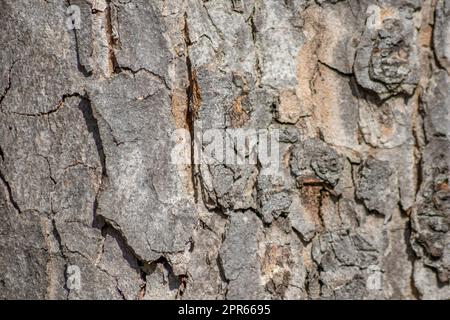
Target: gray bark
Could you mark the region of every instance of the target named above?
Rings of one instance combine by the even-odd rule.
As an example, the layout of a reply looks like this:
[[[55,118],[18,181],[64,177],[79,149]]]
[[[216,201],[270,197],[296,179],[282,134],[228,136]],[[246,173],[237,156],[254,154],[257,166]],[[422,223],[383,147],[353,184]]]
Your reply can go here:
[[[0,299],[450,299],[450,173],[450,0],[168,0],[38,0],[0,0]],[[194,151],[208,149],[208,141],[195,139],[212,128],[225,134],[237,129],[279,130],[279,174],[267,175],[261,160],[247,164],[195,161]],[[190,155],[186,164],[174,164],[171,157],[175,146],[173,136],[176,129],[188,132]],[[225,150],[245,158],[233,145]]]

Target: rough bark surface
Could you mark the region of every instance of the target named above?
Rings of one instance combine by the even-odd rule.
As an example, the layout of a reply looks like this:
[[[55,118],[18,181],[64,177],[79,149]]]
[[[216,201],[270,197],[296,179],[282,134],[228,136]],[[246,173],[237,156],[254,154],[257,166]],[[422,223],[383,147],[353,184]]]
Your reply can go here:
[[[0,0],[0,249],[0,299],[450,299],[450,0],[69,0]],[[211,162],[172,164],[173,131],[184,128],[192,137],[211,128],[223,130],[250,128],[280,130],[280,175],[265,175],[262,163],[240,165]],[[80,27],[72,30],[67,27],[68,7],[80,8]],[[81,287],[70,285],[72,266],[79,268]],[[206,140],[198,147],[192,138],[190,150],[208,147]]]

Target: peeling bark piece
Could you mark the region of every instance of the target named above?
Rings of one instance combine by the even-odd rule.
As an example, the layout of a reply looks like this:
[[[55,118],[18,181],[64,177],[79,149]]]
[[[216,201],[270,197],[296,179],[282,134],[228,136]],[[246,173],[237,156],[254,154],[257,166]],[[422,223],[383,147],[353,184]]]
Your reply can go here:
[[[130,246],[134,248],[138,256],[146,261],[155,261],[165,253],[184,251],[195,223],[195,215],[192,198],[183,192],[181,178],[176,166],[170,161],[171,143],[171,134],[175,128],[170,111],[170,98],[160,79],[145,71],[134,74],[123,72],[101,88],[94,86],[89,90],[89,95],[92,100],[92,105],[99,120],[100,134],[106,161],[106,171],[108,178],[99,199],[98,214],[102,216],[121,232]],[[158,105],[158,111],[154,110]]]
[[[324,297],[347,298],[357,298],[361,299],[369,297],[367,282],[368,274],[368,269],[380,264],[379,249],[361,235],[350,231],[340,230],[341,231],[328,232],[313,240],[312,255],[313,258],[320,268],[319,277],[323,284],[321,295]]]
[[[450,193],[449,185],[450,161],[450,145],[449,141],[441,138],[435,138],[427,146],[425,151],[426,156],[422,159],[422,175],[424,179],[419,191],[419,196],[416,205],[413,209],[412,220],[412,224],[413,232],[411,237],[413,248],[418,256],[421,258],[423,264],[435,270],[438,276],[439,282],[449,286],[450,274]]]
[[[312,178],[330,184],[331,186],[335,186],[339,180],[343,167],[342,159],[334,149],[330,147],[324,142],[318,139],[308,139],[295,147],[290,160],[290,164],[292,172],[295,177],[300,178],[300,183],[304,183],[309,184],[308,179]]]
[[[375,211],[385,216],[385,221],[389,221],[392,216],[393,212],[396,208],[399,200],[398,193],[397,180],[395,172],[387,161],[378,160],[370,156],[360,167],[357,174],[356,187],[356,197],[364,202],[364,205],[371,211]]]
[[[227,166],[218,164],[216,165],[202,165],[200,170],[201,174],[202,189],[206,204],[210,208],[214,208],[218,207],[226,210],[243,210],[252,208],[256,208],[254,187],[258,173],[256,166],[252,165],[237,165]]]
[[[261,276],[259,267],[260,263],[257,254],[257,241],[258,233],[262,226],[255,214],[250,211],[244,212],[235,212],[230,218],[230,224],[225,235],[225,239],[219,254],[221,263],[225,277],[229,283],[228,288],[227,298],[232,299],[255,299],[262,298],[262,289],[260,285]]]
[[[315,252],[314,259],[321,263],[325,271],[335,268],[340,265],[347,266],[358,266],[365,268],[377,263],[378,259],[376,247],[369,242],[360,235],[342,230],[343,231],[330,232],[320,237],[319,242],[315,242],[315,245],[321,245],[312,251]]]
[[[292,201],[289,195],[285,192],[281,192],[270,195],[260,198],[262,215],[265,216],[272,214],[276,218],[284,213],[289,213],[289,208]]]
[[[434,39],[433,43],[435,52],[440,64],[450,72],[450,0],[438,0],[436,7],[435,23],[434,32]]]
[[[417,34],[412,17],[409,13],[394,7],[380,7],[373,5],[368,8],[369,17],[367,20],[366,29],[363,35],[357,50],[354,68],[355,75],[359,85],[376,93],[383,100],[395,95],[402,93],[409,95],[412,94],[419,80],[417,47],[415,45]]]
[[[257,188],[258,207],[258,211],[262,216],[265,223],[270,223],[281,215],[288,215],[290,211],[290,207],[292,202],[292,197],[288,187],[287,187],[282,179],[279,179],[275,176],[258,175],[256,190]]]
[[[168,47],[167,41],[164,37],[164,25],[158,15],[158,11],[154,9],[154,4],[145,0],[130,1],[126,2],[117,0],[113,0],[110,4],[114,6],[115,18],[112,22],[115,28],[118,32],[118,48],[114,48],[114,52],[119,67],[129,68],[134,71],[145,69],[163,78],[167,77],[167,69],[171,56]]]
[[[450,112],[449,108],[450,102],[450,78],[446,71],[440,71],[434,75],[427,90],[423,95],[422,104],[425,115],[425,132],[428,139],[431,140],[435,137],[445,137],[450,140]]]

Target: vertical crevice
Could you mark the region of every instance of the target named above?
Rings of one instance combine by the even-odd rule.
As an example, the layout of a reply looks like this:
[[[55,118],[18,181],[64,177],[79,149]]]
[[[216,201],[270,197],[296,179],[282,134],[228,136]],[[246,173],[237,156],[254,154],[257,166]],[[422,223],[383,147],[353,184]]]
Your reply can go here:
[[[74,27],[73,31],[75,43],[76,56],[77,60],[77,67],[78,71],[82,73],[85,77],[89,77],[92,76],[93,72],[86,67],[82,61],[81,52],[81,46],[80,41],[81,43],[80,32],[75,28]],[[74,4],[73,1],[69,0],[67,1],[68,7],[69,7]],[[80,8],[80,12],[82,12],[83,8],[82,9],[80,5],[77,6]]]
[[[117,40],[114,36],[112,21],[112,5],[111,0],[107,0],[107,6],[105,14],[105,21],[106,27],[105,25],[106,34],[108,49],[108,63],[110,70],[111,74],[116,73],[119,68],[119,65],[116,58],[114,48],[116,44]]]
[[[184,21],[184,27],[185,53],[188,76],[188,87],[186,88],[187,102],[186,122],[190,136],[190,140],[191,144],[190,148],[191,172],[191,178],[194,191],[194,198],[195,202],[198,202],[198,189],[197,180],[195,176],[196,161],[195,156],[196,143],[195,126],[195,122],[197,118],[197,114],[201,103],[201,97],[196,75],[196,71],[193,69],[191,60],[189,54],[189,48],[192,43],[189,36],[189,32],[187,20],[187,15],[185,12]]]
[[[14,60],[11,65],[8,72],[8,82],[6,87],[0,97],[0,109],[2,104],[2,103],[7,95],[12,86],[12,83],[11,74],[15,64],[18,60]]]
[[[90,100],[86,96],[81,98],[81,101],[78,107],[82,113],[88,130],[92,135],[93,139],[95,143],[100,162],[103,176],[107,176],[106,165],[106,159],[104,151],[104,148],[100,133],[98,122],[94,114],[94,111]]]
[[[258,48],[257,43],[257,29],[256,25],[254,21],[254,16],[256,8],[257,7],[254,7],[250,16],[247,21],[250,27],[250,30],[252,35],[252,39],[255,51],[255,61],[256,81],[256,85],[257,87],[261,87],[262,72],[261,64],[257,49]]]
[[[3,163],[5,161],[4,152],[1,146],[0,147],[0,157]]]
[[[412,297],[413,296],[416,300],[421,300],[421,295],[419,291],[415,285],[414,272],[414,264],[417,258],[415,254],[410,241],[412,232],[411,221],[408,221],[404,234],[405,238],[406,248],[406,252],[408,259],[408,260],[411,264],[410,284]]]
[[[66,299],[68,299],[70,293],[70,289],[67,286],[68,280],[67,276],[68,258],[65,253],[64,249],[64,245],[63,245],[61,236],[57,228],[56,223],[54,217],[51,217],[50,222],[51,220],[52,231],[51,229],[52,235],[58,246],[58,251],[59,249],[60,254],[64,261],[64,273],[63,271],[64,277],[64,281],[63,288],[66,292],[67,294]]]
[[[8,193],[8,197],[9,201],[13,206],[17,212],[17,213],[21,214],[22,212],[20,208],[13,195],[12,189],[9,183],[6,179],[3,173],[0,169],[0,179],[3,183]]]
[[[225,289],[223,293],[223,297],[226,301],[230,282],[231,281],[226,278],[222,260],[219,253],[216,259],[216,263],[218,268],[220,278],[223,283],[225,283]],[[222,242],[223,244],[223,241]]]

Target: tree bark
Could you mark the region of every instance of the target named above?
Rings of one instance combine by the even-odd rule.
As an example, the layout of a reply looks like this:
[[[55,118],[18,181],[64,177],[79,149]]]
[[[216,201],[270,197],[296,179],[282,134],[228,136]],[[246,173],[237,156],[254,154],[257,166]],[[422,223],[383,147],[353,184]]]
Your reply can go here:
[[[450,184],[450,0],[172,0],[48,0],[44,1],[0,0],[0,289],[1,299],[450,299]],[[224,162],[216,152],[209,158],[203,155],[217,142],[225,141],[220,150],[230,157]],[[261,152],[269,135],[274,135],[270,164]],[[245,149],[231,138],[249,136]]]

